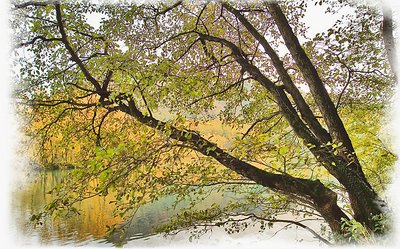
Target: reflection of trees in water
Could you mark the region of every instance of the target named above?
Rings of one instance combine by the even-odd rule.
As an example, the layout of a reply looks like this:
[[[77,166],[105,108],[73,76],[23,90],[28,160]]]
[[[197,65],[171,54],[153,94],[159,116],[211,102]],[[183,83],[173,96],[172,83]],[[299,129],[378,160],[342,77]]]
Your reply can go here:
[[[39,213],[45,204],[50,202],[53,198],[49,192],[55,186],[61,182],[66,173],[62,171],[49,171],[47,172],[38,174],[35,180],[31,183],[25,186],[13,196],[13,214],[18,230],[27,237],[35,236],[39,238],[40,243],[47,244],[54,242],[62,244],[74,242],[77,243],[92,239],[99,240],[103,240],[107,234],[107,227],[116,224],[123,224],[125,228],[125,234],[117,232],[106,241],[115,244],[123,244],[132,239],[139,238],[153,234],[156,228],[164,223],[172,216],[178,214],[179,210],[186,204],[184,203],[179,204],[176,209],[170,208],[175,200],[173,196],[166,197],[152,203],[147,204],[140,208],[133,218],[125,222],[121,218],[113,216],[114,204],[110,204],[110,201],[114,200],[115,195],[112,193],[105,197],[93,197],[75,205],[82,215],[74,215],[66,217],[56,217],[42,226],[33,228],[29,221],[32,214]],[[204,205],[209,202],[205,201],[201,204]]]
[[[126,243],[130,240],[143,238],[154,234],[157,227],[165,223],[170,217],[179,213],[179,209],[186,204],[183,203],[179,204],[175,209],[171,208],[172,205],[175,200],[174,196],[169,196],[160,199],[151,203],[146,204],[139,208],[136,214],[128,220],[122,223],[123,231],[117,230],[107,241],[116,245],[122,245]]]
[[[167,196],[151,203],[146,204],[140,208],[137,212],[131,219],[125,221],[121,218],[113,216],[114,206],[111,202],[115,199],[115,193],[110,193],[105,197],[93,197],[75,205],[81,215],[62,216],[56,217],[39,227],[33,228],[29,221],[31,215],[35,213],[39,213],[45,204],[50,202],[53,198],[49,191],[53,189],[56,185],[61,183],[66,171],[49,171],[47,172],[38,174],[35,180],[31,183],[23,186],[22,190],[16,192],[13,197],[13,215],[16,222],[18,230],[27,237],[35,236],[39,238],[40,243],[47,244],[52,244],[53,242],[57,244],[79,243],[91,240],[97,240],[104,241],[117,245],[121,245],[130,240],[146,237],[155,233],[156,228],[164,224],[174,215],[179,215],[181,210],[189,205],[189,201],[184,201],[177,204],[175,208],[172,208],[176,198],[173,196]],[[227,193],[223,195],[212,190],[206,198],[202,198],[196,203],[195,208],[200,209],[209,208],[214,203],[218,203],[222,205],[230,200],[240,198],[239,194]],[[107,226],[111,226],[115,224],[121,224],[124,228],[124,232],[117,231],[110,238],[106,239],[107,231]]]
[[[80,211],[81,215],[75,215],[64,217],[55,217],[44,224],[45,225],[33,228],[29,221],[32,214],[40,212],[44,205],[52,200],[53,197],[48,192],[55,186],[61,182],[65,172],[57,171],[49,171],[38,175],[34,182],[23,187],[21,191],[17,191],[13,197],[13,214],[18,231],[27,237],[38,236],[40,243],[48,244],[54,241],[58,243],[81,242],[88,240],[91,238],[97,239],[101,239],[106,235],[107,229],[106,225],[111,225],[122,222],[122,219],[113,216],[113,205],[108,203],[114,198],[113,193],[106,197],[94,197],[77,204],[76,207]]]
[[[127,243],[128,241],[136,239],[142,239],[155,234],[156,230],[161,226],[170,221],[171,217],[176,216],[180,217],[182,215],[182,211],[190,205],[190,201],[188,200],[179,202],[174,209],[173,207],[177,197],[173,196],[166,196],[158,200],[140,207],[137,213],[128,220],[122,223],[123,231],[117,230],[107,241],[116,245],[121,246]],[[211,188],[205,191],[197,200],[195,196],[191,201],[196,200],[193,210],[199,210],[211,208],[213,204],[218,204],[222,207],[228,205],[229,201],[233,201],[238,202],[242,199],[244,195],[228,191],[216,192]],[[250,191],[258,191],[263,188],[259,186],[255,186],[252,190],[248,189]],[[235,210],[239,212],[243,210],[239,207]],[[257,213],[257,210],[252,210],[256,213]]]
[[[28,183],[19,190],[14,192],[12,198],[13,215],[18,229],[22,234],[27,235],[37,234],[42,241],[50,241],[54,229],[46,225],[45,225],[39,229],[34,229],[29,221],[32,214],[40,211],[44,204],[49,202],[51,200],[51,196],[47,193],[63,179],[59,172],[49,172],[47,173],[40,173],[35,176],[35,180]]]

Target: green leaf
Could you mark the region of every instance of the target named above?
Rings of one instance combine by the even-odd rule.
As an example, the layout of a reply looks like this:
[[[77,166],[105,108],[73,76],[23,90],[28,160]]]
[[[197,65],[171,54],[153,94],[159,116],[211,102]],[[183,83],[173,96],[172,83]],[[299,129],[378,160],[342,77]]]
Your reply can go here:
[[[280,147],[278,151],[279,155],[283,156],[284,154],[285,156],[288,151],[288,147],[284,146],[282,147]]]

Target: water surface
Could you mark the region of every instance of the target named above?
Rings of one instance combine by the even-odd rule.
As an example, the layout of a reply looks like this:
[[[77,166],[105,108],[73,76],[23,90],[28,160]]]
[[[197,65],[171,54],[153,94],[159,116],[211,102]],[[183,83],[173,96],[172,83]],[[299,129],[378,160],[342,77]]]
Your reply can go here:
[[[13,193],[12,202],[12,214],[18,233],[22,235],[24,241],[18,241],[23,244],[58,245],[84,245],[89,243],[92,245],[122,245],[131,240],[143,240],[155,234],[155,229],[166,222],[169,218],[178,213],[180,208],[184,207],[184,204],[179,206],[175,209],[171,208],[174,201],[173,195],[145,205],[139,209],[134,218],[130,220],[129,224],[126,228],[126,234],[116,234],[110,238],[106,238],[107,232],[107,227],[116,224],[122,224],[124,220],[113,215],[114,205],[110,201],[114,200],[114,194],[112,193],[105,197],[97,196],[77,204],[76,207],[82,215],[73,215],[66,217],[57,217],[47,222],[42,226],[33,227],[29,220],[32,214],[40,212],[45,204],[52,200],[52,195],[47,193],[55,186],[60,183],[65,175],[63,171],[56,170],[39,173],[36,177],[34,181],[26,184]],[[226,197],[222,197],[220,193],[214,193],[209,196],[203,201],[197,205],[197,208],[208,207],[215,202],[227,202]]]

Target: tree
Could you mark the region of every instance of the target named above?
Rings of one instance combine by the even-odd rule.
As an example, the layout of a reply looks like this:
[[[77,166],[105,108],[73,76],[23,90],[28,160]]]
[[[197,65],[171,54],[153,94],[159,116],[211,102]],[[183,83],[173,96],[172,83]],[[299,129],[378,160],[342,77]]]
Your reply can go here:
[[[12,26],[16,33],[16,62],[18,66],[16,95],[22,112],[31,119],[26,131],[36,133],[36,140],[46,155],[51,148],[49,143],[57,143],[66,151],[71,143],[87,150],[74,152],[76,168],[63,186],[54,191],[58,198],[46,207],[46,214],[62,208],[73,212],[72,203],[94,195],[106,195],[110,190],[117,191],[117,209],[122,216],[146,202],[174,193],[183,199],[193,191],[203,191],[206,186],[234,186],[237,192],[245,185],[254,184],[262,187],[263,193],[246,190],[247,217],[275,222],[277,214],[293,209],[298,213],[320,215],[337,239],[351,237],[349,226],[355,221],[371,235],[388,233],[383,221],[389,216],[389,206],[377,192],[365,170],[375,166],[362,163],[342,117],[352,119],[354,108],[364,110],[363,115],[378,115],[392,91],[394,80],[389,64],[393,59],[393,25],[383,17],[379,8],[346,1],[319,1],[314,4],[327,5],[327,12],[335,13],[345,7],[353,11],[327,31],[309,39],[302,19],[309,1],[247,3],[213,2],[190,4],[185,2],[144,4],[94,5],[87,3],[63,4],[56,1],[14,3]],[[214,206],[210,210],[198,213],[186,212],[188,220],[169,226],[169,230],[203,221],[209,222],[233,216],[238,206],[232,203],[227,207]],[[230,128],[221,136],[233,135],[224,142],[209,136],[200,126],[219,119],[219,125]],[[100,13],[104,16],[99,28],[90,25],[86,18],[92,13]],[[261,203],[269,209],[257,216],[250,209]],[[385,149],[387,159],[380,161],[387,168],[394,159],[394,155]],[[87,182],[96,178],[100,182],[93,188]]]

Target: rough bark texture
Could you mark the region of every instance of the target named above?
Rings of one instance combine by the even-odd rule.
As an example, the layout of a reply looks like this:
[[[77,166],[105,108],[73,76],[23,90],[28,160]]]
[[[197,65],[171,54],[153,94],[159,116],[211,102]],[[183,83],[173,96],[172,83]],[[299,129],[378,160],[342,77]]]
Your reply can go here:
[[[295,61],[310,89],[312,95],[328,127],[330,133],[335,143],[343,142],[344,147],[351,153],[355,151],[342,121],[338,114],[334,104],[331,99],[326,89],[313,64],[306,54],[289,24],[279,5],[271,2],[267,4],[269,10],[281,34],[290,53]],[[360,176],[365,178],[361,168],[356,163],[353,167],[359,172]]]
[[[383,213],[382,209],[387,205],[380,199],[366,179],[356,155],[352,144],[347,132],[327,91],[314,66],[304,51],[289,24],[279,5],[274,2],[269,2],[267,6],[284,40],[286,45],[299,68],[304,78],[308,84],[313,97],[327,125],[334,142],[337,143],[341,142],[344,146],[342,151],[339,151],[338,155],[331,159],[325,158],[320,158],[321,163],[328,169],[331,174],[335,176],[348,192],[355,219],[366,225],[373,231],[375,224],[371,219],[371,216]],[[330,166],[333,162],[335,167]]]

